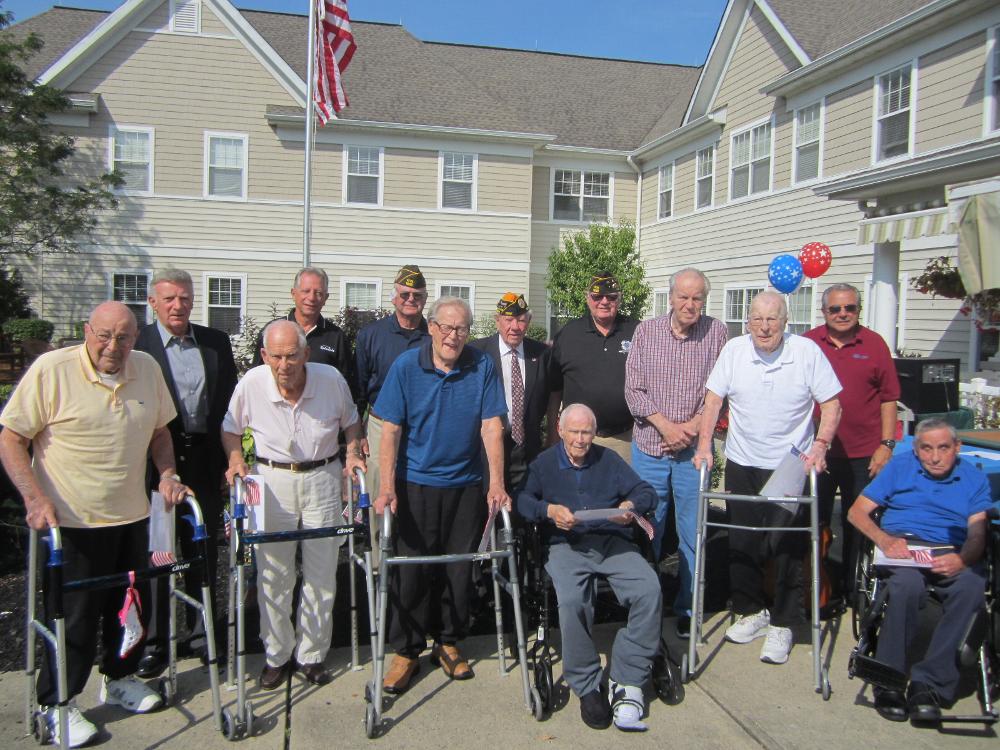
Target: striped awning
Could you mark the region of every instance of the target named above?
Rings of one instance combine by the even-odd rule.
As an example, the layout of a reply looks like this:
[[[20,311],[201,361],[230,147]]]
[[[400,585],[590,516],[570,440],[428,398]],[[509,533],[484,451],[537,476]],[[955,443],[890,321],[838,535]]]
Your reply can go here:
[[[859,225],[858,245],[862,245],[871,243],[896,242],[906,239],[913,239],[943,234],[949,231],[948,212],[947,207],[937,208],[860,220]]]

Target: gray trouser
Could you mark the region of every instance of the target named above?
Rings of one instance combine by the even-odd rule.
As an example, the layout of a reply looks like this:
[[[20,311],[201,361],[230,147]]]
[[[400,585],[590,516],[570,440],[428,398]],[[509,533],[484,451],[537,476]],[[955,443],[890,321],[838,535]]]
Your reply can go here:
[[[557,543],[550,545],[545,567],[551,578],[557,595],[562,643],[563,673],[568,684],[578,697],[599,689],[602,673],[599,656],[592,638],[596,584],[599,577],[607,580],[620,604],[629,610],[627,625],[617,632],[612,651],[610,678],[625,685],[643,686],[650,673],[652,661],[658,650],[661,631],[661,591],[658,577],[633,544],[615,535],[587,534],[572,543]]]

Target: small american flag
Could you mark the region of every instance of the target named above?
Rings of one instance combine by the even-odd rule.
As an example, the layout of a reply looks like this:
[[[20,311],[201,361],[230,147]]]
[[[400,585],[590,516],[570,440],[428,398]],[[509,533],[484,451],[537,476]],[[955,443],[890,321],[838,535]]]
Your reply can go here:
[[[255,506],[259,505],[261,501],[260,492],[260,488],[256,481],[250,478],[244,478],[245,486],[244,501],[247,506]]]
[[[356,46],[350,25],[346,0],[313,0],[317,3],[315,53],[315,80],[313,90],[313,98],[319,120],[324,125],[349,103],[342,82],[342,74],[347,68],[356,50]]]
[[[153,551],[151,554],[151,560],[153,565],[157,567],[166,565],[170,565],[176,562],[176,558],[172,552],[162,551]]]
[[[646,534],[651,542],[654,539],[655,531],[651,523],[643,516],[630,511],[626,511],[625,515],[631,517],[631,520],[635,522]]]

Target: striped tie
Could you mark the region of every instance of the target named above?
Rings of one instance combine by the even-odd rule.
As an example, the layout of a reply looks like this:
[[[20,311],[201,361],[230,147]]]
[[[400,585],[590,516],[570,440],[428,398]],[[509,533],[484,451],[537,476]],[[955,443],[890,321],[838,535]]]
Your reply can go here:
[[[512,438],[517,445],[522,445],[524,441],[524,385],[516,349],[511,349],[511,418],[510,416]]]

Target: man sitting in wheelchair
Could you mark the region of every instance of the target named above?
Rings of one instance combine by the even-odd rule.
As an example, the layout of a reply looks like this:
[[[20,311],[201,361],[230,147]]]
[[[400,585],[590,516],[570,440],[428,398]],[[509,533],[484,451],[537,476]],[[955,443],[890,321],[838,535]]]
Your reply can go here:
[[[921,544],[932,548],[932,560],[926,567],[887,566],[878,570],[886,579],[888,598],[877,640],[876,660],[905,674],[913,640],[918,631],[918,612],[928,596],[927,586],[932,586],[942,606],[942,615],[923,658],[911,665],[905,699],[902,691],[875,686],[875,707],[884,718],[895,721],[937,722],[941,717],[940,704],[954,701],[959,679],[958,653],[972,620],[985,604],[985,574],[981,563],[987,539],[986,511],[991,507],[990,486],[984,474],[959,455],[960,442],[953,427],[938,419],[926,419],[916,426],[913,452],[897,454],[860,495],[848,514],[848,520],[888,558],[913,561],[909,545]],[[870,515],[880,507],[883,513],[879,526]]]

